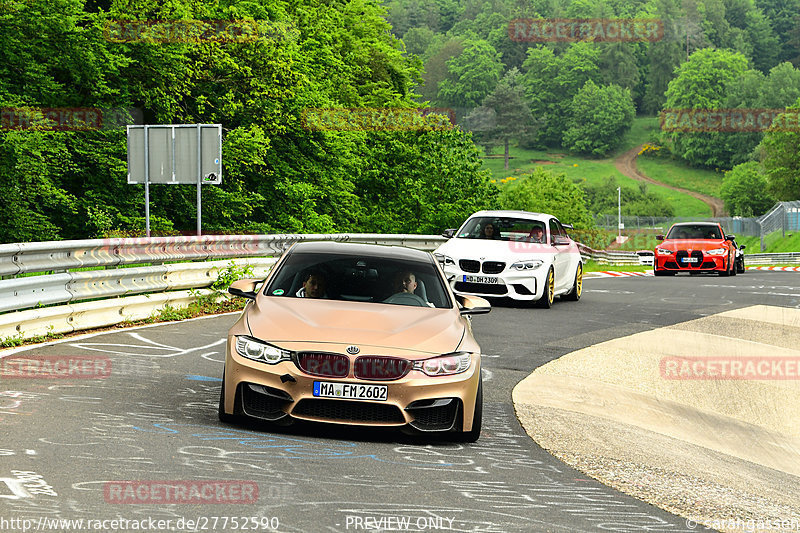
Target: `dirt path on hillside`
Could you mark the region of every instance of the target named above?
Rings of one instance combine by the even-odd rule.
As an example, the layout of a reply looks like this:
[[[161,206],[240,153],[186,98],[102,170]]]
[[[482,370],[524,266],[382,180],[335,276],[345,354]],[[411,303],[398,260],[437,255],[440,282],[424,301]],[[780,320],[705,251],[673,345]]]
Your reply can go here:
[[[640,145],[618,156],[614,161],[615,166],[620,172],[626,176],[636,180],[664,187],[687,194],[702,201],[711,207],[713,217],[727,216],[724,207],[724,203],[721,199],[700,193],[662,183],[646,176],[638,171],[636,164],[636,158],[643,145]]]

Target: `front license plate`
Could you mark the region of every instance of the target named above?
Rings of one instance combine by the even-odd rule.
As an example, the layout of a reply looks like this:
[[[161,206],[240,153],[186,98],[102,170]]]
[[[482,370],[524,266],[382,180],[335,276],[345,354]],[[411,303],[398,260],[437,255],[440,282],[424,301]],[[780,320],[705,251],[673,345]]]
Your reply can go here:
[[[699,258],[693,257],[686,257],[682,259],[683,264],[684,263],[695,263],[699,262]]]
[[[467,282],[489,284],[499,284],[499,278],[495,277],[481,276],[477,276],[463,275],[463,282]]]
[[[313,396],[318,397],[345,399],[355,399],[364,400],[383,401],[387,400],[388,394],[388,387],[384,385],[371,385],[340,383],[314,381]]]

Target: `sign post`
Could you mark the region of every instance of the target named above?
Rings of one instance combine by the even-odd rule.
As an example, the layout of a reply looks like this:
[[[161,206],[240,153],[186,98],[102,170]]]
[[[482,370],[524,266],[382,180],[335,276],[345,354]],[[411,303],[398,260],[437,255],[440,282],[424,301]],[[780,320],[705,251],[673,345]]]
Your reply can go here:
[[[147,237],[150,237],[150,222],[149,193],[151,184],[191,184],[197,187],[197,235],[202,235],[202,185],[211,184],[221,184],[222,174],[221,146],[222,142],[222,128],[220,124],[184,124],[180,125],[128,125],[127,130],[128,156],[128,170],[127,181],[131,184],[145,184],[145,212]]]

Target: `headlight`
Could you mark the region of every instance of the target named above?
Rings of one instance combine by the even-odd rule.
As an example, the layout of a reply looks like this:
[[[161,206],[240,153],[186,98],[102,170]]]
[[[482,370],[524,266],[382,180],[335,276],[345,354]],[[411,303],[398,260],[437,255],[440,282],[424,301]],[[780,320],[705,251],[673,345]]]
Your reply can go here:
[[[519,261],[512,264],[510,268],[517,270],[534,270],[539,268],[544,262],[540,260],[531,260],[529,261]]]
[[[657,248],[655,252],[659,255],[672,255],[674,252],[671,250],[661,248]]]
[[[465,372],[469,368],[470,364],[471,354],[467,352],[457,352],[420,361],[414,362],[413,369],[420,371],[429,376],[439,376],[452,375]]]
[[[271,364],[276,364],[282,361],[287,361],[291,359],[291,353],[287,351],[246,336],[236,336],[236,350],[238,354],[246,358]]]
[[[727,254],[727,250],[724,248],[716,248],[718,249],[714,249],[706,251],[705,252],[706,255],[717,256],[723,255]]]
[[[433,254],[436,260],[443,266],[453,265],[455,264],[454,260],[450,257],[443,254],[437,253]]]

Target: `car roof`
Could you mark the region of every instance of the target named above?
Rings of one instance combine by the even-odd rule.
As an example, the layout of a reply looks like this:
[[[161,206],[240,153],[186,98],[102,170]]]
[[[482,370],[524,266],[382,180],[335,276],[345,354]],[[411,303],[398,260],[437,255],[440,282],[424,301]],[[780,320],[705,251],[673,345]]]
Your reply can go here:
[[[702,221],[704,222],[685,222],[677,223],[673,224],[673,227],[684,226],[703,226],[703,225],[707,226],[720,227],[719,223],[715,222],[708,222]]]
[[[502,217],[507,216],[511,216],[540,220],[551,218],[555,218],[553,215],[516,210],[484,210],[472,214],[469,218],[480,216]]]
[[[397,246],[393,246],[374,244],[351,243],[330,241],[303,241],[295,244],[289,249],[290,253],[336,254],[341,255],[365,256],[404,260],[431,262],[433,258],[429,252]]]

